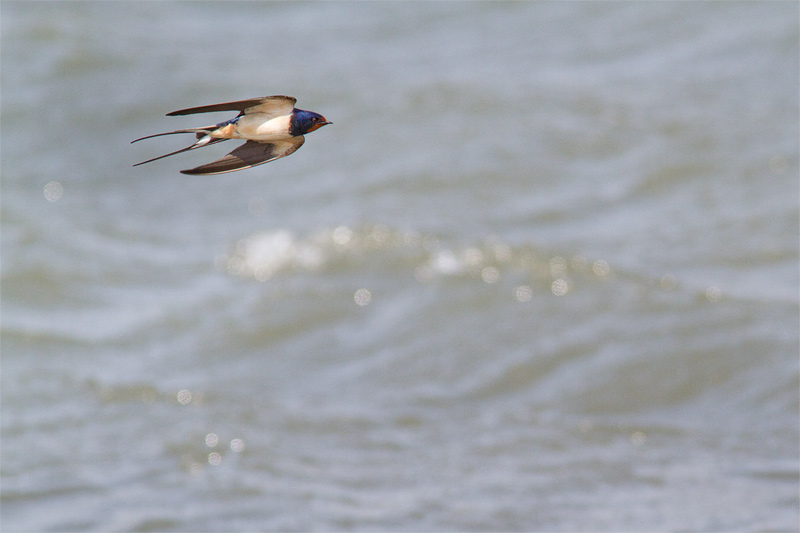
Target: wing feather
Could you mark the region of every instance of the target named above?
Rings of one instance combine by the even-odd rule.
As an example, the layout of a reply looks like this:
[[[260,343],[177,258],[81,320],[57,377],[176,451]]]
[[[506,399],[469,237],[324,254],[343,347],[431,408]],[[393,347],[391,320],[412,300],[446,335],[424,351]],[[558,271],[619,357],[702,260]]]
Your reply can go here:
[[[238,111],[243,114],[256,113],[265,113],[274,116],[280,116],[290,114],[296,102],[296,98],[287,96],[277,95],[244,100],[215,104],[184,109],[167,113],[167,116],[187,115],[192,114],[222,111]]]
[[[283,141],[277,141],[268,143],[252,141],[248,141],[217,161],[188,170],[182,170],[181,173],[192,175],[210,175],[226,173],[249,168],[276,160],[291,154],[301,147],[304,142],[304,136],[299,136]]]

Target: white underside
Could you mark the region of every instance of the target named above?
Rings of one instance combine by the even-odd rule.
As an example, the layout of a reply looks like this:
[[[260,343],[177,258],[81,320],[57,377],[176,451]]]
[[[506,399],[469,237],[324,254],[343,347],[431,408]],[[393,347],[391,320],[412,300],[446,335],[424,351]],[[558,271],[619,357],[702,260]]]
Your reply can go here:
[[[292,137],[289,133],[290,115],[286,115],[269,119],[268,115],[261,113],[255,113],[241,116],[232,128],[224,126],[210,135],[214,137],[260,141],[271,141],[292,139]]]

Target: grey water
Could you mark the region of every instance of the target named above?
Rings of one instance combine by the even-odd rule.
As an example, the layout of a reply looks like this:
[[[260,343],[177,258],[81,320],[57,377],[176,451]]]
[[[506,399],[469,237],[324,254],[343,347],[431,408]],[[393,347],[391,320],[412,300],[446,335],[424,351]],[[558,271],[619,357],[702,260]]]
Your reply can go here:
[[[797,530],[800,520],[799,273],[799,18],[797,2],[457,3],[3,2],[1,8],[1,376],[0,526],[3,531],[724,531]],[[212,177],[185,176],[178,171],[212,161],[236,146],[230,141],[133,168],[132,164],[187,146],[193,139],[175,135],[129,144],[140,136],[226,120],[232,113],[165,118],[175,109],[283,93],[334,123],[310,134],[295,155],[249,170]]]

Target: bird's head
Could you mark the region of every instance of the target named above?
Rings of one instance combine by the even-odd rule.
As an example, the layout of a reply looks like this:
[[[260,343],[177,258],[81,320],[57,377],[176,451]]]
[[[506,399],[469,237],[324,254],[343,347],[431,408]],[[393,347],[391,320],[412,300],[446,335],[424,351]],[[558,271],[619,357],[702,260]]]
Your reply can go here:
[[[294,109],[291,119],[290,128],[291,135],[303,135],[316,130],[325,125],[333,124],[319,114],[314,112],[298,109]]]

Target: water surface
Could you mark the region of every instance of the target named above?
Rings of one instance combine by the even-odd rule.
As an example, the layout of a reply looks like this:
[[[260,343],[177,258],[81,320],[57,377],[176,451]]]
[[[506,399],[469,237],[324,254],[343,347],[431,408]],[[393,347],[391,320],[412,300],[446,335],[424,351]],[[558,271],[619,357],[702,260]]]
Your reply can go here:
[[[792,530],[798,525],[798,293],[798,8],[796,3],[62,3],[2,2],[2,530],[11,531],[499,530],[503,531]],[[223,120],[230,115],[164,117],[177,108],[285,93],[335,123],[308,136],[302,150],[285,159],[234,174],[199,178],[177,172],[213,160],[234,147],[226,143],[133,168],[131,164],[183,147],[190,139],[167,137],[129,144],[144,135]]]

